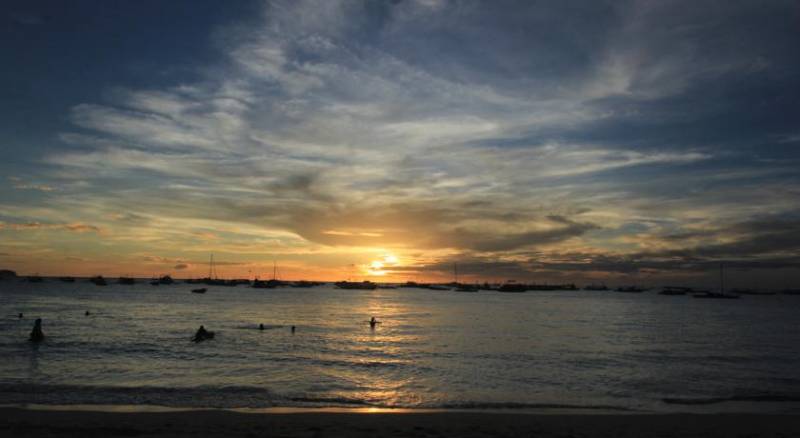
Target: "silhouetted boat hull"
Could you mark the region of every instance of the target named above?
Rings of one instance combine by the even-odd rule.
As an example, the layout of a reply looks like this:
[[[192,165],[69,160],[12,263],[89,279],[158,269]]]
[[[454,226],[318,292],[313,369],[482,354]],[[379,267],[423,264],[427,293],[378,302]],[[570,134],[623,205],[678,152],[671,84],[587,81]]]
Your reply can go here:
[[[364,290],[373,290],[377,288],[376,284],[369,281],[357,282],[342,281],[334,284],[341,289]]]

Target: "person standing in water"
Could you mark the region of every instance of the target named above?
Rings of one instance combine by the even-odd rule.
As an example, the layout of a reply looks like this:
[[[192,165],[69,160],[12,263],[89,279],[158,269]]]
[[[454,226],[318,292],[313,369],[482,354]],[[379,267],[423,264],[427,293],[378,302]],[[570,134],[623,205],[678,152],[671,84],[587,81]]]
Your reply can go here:
[[[294,334],[295,332],[296,328],[293,324],[291,327],[291,333]]]
[[[44,340],[44,335],[41,326],[42,322],[41,318],[35,319],[35,323],[30,335],[29,341],[37,343]]]
[[[372,329],[374,329],[376,325],[380,323],[380,321],[379,323],[373,315],[370,320],[369,322],[371,330]]]

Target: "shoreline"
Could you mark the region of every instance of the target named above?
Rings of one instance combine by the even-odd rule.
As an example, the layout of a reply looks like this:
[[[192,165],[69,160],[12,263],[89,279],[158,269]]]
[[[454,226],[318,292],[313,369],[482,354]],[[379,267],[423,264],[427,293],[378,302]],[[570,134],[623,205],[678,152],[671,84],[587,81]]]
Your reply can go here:
[[[526,408],[425,408],[383,407],[299,406],[243,407],[228,408],[218,407],[170,406],[141,404],[137,405],[127,404],[80,404],[0,403],[0,411],[7,409],[17,409],[50,412],[84,412],[137,414],[152,413],[198,412],[221,411],[245,414],[330,414],[363,415],[381,414],[390,415],[435,414],[499,414],[522,415],[669,415],[674,413],[617,408],[571,407],[566,406]]]
[[[759,437],[800,436],[800,416],[775,414],[606,414],[600,415],[462,412],[443,412],[365,413],[339,412],[249,413],[215,409],[147,412],[101,412],[94,410],[59,410],[0,407],[0,434],[7,436],[34,437],[57,436],[149,436],[153,437],[200,436],[251,437],[257,436],[360,437],[382,436],[391,438],[445,436],[496,437],[517,436],[562,437],[647,436],[674,437],[680,436],[715,437],[738,436]]]

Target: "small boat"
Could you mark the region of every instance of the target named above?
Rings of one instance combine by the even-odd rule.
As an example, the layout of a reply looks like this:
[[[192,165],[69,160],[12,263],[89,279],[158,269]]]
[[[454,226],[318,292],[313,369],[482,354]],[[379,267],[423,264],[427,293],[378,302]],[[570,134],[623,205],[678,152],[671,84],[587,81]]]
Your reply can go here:
[[[252,288],[258,288],[263,289],[265,288],[270,289],[280,287],[284,287],[289,285],[289,283],[285,281],[275,279],[265,280],[267,281],[255,279],[251,285]]]
[[[692,295],[694,298],[715,299],[737,299],[741,297],[735,294],[727,293],[721,291],[719,292],[711,291],[707,291],[702,293]]]
[[[664,286],[661,291],[657,294],[664,295],[674,296],[681,295],[686,295],[695,291],[688,287],[670,286]]]
[[[106,286],[107,282],[103,276],[99,275],[98,276],[92,277],[89,281],[98,286]]]
[[[404,288],[425,288],[425,285],[412,281],[407,281],[406,283],[399,285],[399,287]]]
[[[645,291],[645,289],[637,286],[620,286],[615,289],[616,292],[631,293],[641,293]]]
[[[206,292],[207,290],[207,288],[200,288],[196,289],[192,289],[191,292],[193,293],[202,294]]]
[[[496,290],[500,292],[513,293],[520,293],[528,291],[528,286],[524,284],[516,283],[505,283]]]
[[[465,284],[458,284],[456,288],[455,289],[456,292],[478,292],[479,288],[477,285]]]
[[[290,284],[290,287],[295,288],[310,288],[315,286],[315,283],[310,281],[300,280],[294,282]]]
[[[369,281],[357,282],[341,281],[334,284],[340,289],[361,290],[373,290],[377,288],[376,284]]]
[[[741,297],[737,294],[727,293],[726,294],[724,286],[724,269],[722,263],[720,263],[720,287],[719,291],[704,291],[701,293],[693,295],[695,298],[710,299],[737,299]]]
[[[772,291],[759,290],[748,288],[736,288],[729,291],[733,294],[742,295],[756,295],[761,296],[772,295],[776,295],[778,292]]]
[[[27,277],[27,281],[31,283],[40,283],[44,282],[43,278],[37,274],[35,274]]]

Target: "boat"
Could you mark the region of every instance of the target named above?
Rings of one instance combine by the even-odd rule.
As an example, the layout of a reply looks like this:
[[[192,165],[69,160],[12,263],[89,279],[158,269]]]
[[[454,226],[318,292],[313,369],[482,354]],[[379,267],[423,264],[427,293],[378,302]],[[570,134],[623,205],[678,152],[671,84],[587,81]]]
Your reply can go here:
[[[164,275],[158,279],[158,283],[164,285],[169,285],[174,283],[174,280],[168,275]]]
[[[704,291],[703,293],[693,294],[694,298],[709,299],[739,299],[740,297],[738,294],[726,293],[724,287],[724,270],[723,265],[724,264],[720,263],[720,287],[719,291]]]
[[[397,289],[397,286],[389,284],[383,283],[382,284],[378,284],[377,287],[379,289]]]
[[[637,286],[620,286],[615,289],[616,292],[631,293],[641,293],[645,291],[645,289]]]
[[[657,294],[664,295],[674,296],[681,295],[686,295],[690,293],[694,293],[695,291],[689,287],[671,286],[664,286],[661,291]]]
[[[730,292],[737,295],[756,295],[760,296],[775,295],[778,293],[774,291],[769,291],[753,289],[749,288],[733,288]]]
[[[708,291],[701,293],[693,295],[694,298],[715,299],[737,299],[741,296],[729,293],[714,291]]]
[[[478,292],[479,288],[477,285],[465,284],[458,284],[455,289],[456,292]]]
[[[377,288],[376,284],[366,280],[362,282],[356,282],[344,281],[336,282],[335,284],[339,289],[358,290],[373,290]]]
[[[426,288],[430,290],[443,291],[448,291],[451,289],[450,288],[443,285],[435,284],[428,284]]]
[[[288,282],[275,279],[265,280],[267,281],[255,279],[250,287],[257,288],[270,288],[284,287],[290,284]]]
[[[425,288],[425,285],[423,284],[418,283],[414,281],[407,281],[406,283],[399,285],[399,287],[404,288]]]
[[[32,275],[27,277],[27,282],[34,283],[40,283],[44,282],[43,278],[37,274]]]
[[[277,280],[277,265],[275,261],[273,264],[273,278],[269,280],[260,280],[256,278],[251,285],[251,287],[256,288],[266,288],[270,289],[273,288],[290,286],[290,283],[287,281]]]
[[[192,289],[191,292],[194,293],[201,294],[206,293],[207,289],[208,288],[200,288],[196,289]]]
[[[290,284],[290,287],[295,288],[309,288],[313,287],[317,285],[316,283],[311,281],[300,280],[294,282]]]
[[[528,286],[524,284],[518,283],[509,282],[500,286],[497,291],[501,292],[512,293],[520,293],[528,291]]]
[[[532,291],[571,291],[579,289],[575,284],[546,284],[533,284],[527,285],[527,290]]]
[[[107,281],[105,280],[103,276],[99,275],[94,277],[90,278],[90,282],[98,286],[105,286],[107,285]]]
[[[599,284],[592,284],[586,285],[583,289],[587,291],[606,291],[609,289],[605,284],[601,283]]]

